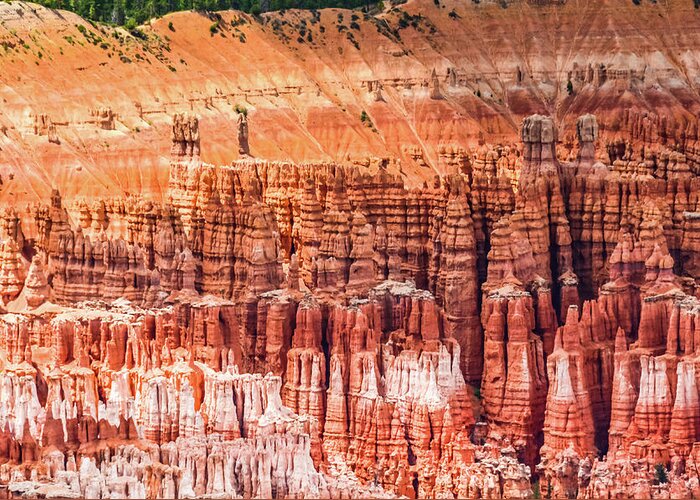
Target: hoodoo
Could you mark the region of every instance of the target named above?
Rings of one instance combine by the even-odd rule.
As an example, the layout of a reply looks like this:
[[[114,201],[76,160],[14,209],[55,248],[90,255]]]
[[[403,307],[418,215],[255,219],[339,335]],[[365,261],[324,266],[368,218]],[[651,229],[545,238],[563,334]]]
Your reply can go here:
[[[428,1],[311,9],[303,1],[286,5],[211,4],[222,12],[178,11],[180,2],[140,9],[98,1],[78,14],[21,2],[0,3],[0,401],[0,496],[11,498],[697,498],[700,494],[700,143],[698,138],[700,21],[693,1]]]

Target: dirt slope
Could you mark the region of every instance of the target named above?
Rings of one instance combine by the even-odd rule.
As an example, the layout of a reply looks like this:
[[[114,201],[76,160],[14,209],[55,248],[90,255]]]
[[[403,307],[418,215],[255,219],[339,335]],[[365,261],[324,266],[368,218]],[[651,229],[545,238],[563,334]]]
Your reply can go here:
[[[272,159],[358,161],[368,157],[399,157],[408,180],[415,183],[445,168],[438,152],[446,146],[473,147],[480,137],[490,142],[513,141],[522,116],[536,112],[554,115],[565,136],[580,113],[595,112],[602,129],[614,134],[620,112],[630,107],[687,120],[699,114],[700,13],[690,0],[671,0],[638,6],[623,0],[569,0],[564,6],[535,6],[517,1],[505,9],[494,3],[482,2],[415,0],[377,18],[346,10],[272,13],[258,19],[232,11],[211,16],[190,12],[171,14],[142,28],[145,41],[118,28],[93,26],[70,12],[49,10],[29,3],[0,4],[0,203],[24,202],[46,197],[52,187],[58,187],[67,198],[128,192],[160,198],[166,184],[171,114],[186,111],[199,115],[204,161],[226,163],[236,158],[235,105],[249,109],[251,151],[256,156]],[[110,108],[115,120],[97,120],[95,114]],[[359,119],[364,109],[370,120]],[[566,91],[570,79],[574,93]]]

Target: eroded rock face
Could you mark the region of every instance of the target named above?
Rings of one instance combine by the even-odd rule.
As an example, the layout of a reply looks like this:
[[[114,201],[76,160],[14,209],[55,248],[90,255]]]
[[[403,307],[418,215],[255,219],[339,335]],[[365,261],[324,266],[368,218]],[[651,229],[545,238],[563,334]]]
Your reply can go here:
[[[539,462],[538,451],[542,443],[542,431],[544,418],[547,381],[545,372],[543,343],[541,338],[534,333],[535,317],[531,295],[513,283],[506,283],[502,288],[491,292],[485,300],[483,307],[482,318],[485,323],[484,368],[481,392],[484,410],[489,424],[490,437],[504,446],[512,444],[522,460],[533,468]]]
[[[281,497],[530,497],[538,491],[559,497],[614,495],[688,496],[700,491],[696,466],[700,425],[696,354],[700,342],[698,288],[696,172],[677,150],[649,150],[641,162],[626,147],[608,145],[609,165],[599,151],[600,133],[595,116],[581,116],[577,125],[578,144],[567,159],[557,157],[557,131],[551,118],[537,115],[522,122],[522,145],[480,146],[474,151],[442,151],[451,173],[412,190],[382,162],[350,165],[269,162],[248,157],[246,120],[237,123],[242,159],[225,167],[201,161],[199,122],[195,116],[175,115],[167,204],[137,197],[67,201],[56,190],[45,205],[7,209],[0,218],[0,294],[8,312],[0,317],[0,479],[15,495],[176,498],[204,496]],[[429,92],[436,101],[445,91],[434,74]],[[631,142],[652,140],[632,134]],[[658,481],[663,466],[668,482]]]
[[[48,283],[41,256],[38,254],[33,257],[25,282],[23,290],[25,294],[26,302],[28,306],[34,308],[38,307],[50,298],[51,290]]]
[[[199,119],[195,116],[187,114],[176,114],[173,116],[172,135],[172,144],[171,155],[180,159],[194,159],[198,157],[200,152]]]

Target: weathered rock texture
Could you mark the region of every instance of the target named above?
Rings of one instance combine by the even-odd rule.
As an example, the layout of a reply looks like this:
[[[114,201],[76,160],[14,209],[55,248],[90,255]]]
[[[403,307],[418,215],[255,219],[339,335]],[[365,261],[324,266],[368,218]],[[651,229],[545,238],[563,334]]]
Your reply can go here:
[[[482,87],[457,98],[476,81],[454,68],[430,70],[422,81],[373,78],[362,85],[368,112],[360,129],[347,136],[332,127],[343,120],[323,107],[324,138],[311,140],[323,151],[333,143],[353,144],[361,134],[373,150],[404,123],[395,113],[400,97],[415,92],[442,131],[450,128],[441,117],[456,103],[481,114],[474,143],[456,147],[431,132],[422,147],[400,140],[380,147],[393,158],[309,154],[307,141],[265,137],[294,113],[263,111],[262,100],[294,99],[303,111],[311,83],[244,90],[253,110],[241,109],[225,84],[211,95],[190,98],[185,110],[174,96],[137,104],[140,128],[156,114],[169,114],[167,178],[133,190],[134,181],[95,177],[129,193],[78,192],[67,178],[37,190],[38,201],[3,204],[0,222],[0,483],[14,495],[32,497],[293,497],[524,498],[539,494],[557,497],[686,497],[700,494],[700,401],[697,358],[700,342],[700,163],[693,97],[681,117],[660,118],[629,102],[624,111],[604,108],[599,115],[549,116],[527,96],[543,68],[518,64],[508,95],[509,112],[494,112],[497,95]],[[603,103],[609,89],[644,98],[663,92],[659,55],[647,70],[616,69],[601,61],[571,68],[565,76],[573,88],[565,109],[581,109],[579,97]],[[32,114],[31,133],[49,148],[74,147],[65,122],[48,110]],[[263,51],[270,30],[282,46],[287,26],[270,13],[265,30],[243,15],[225,28]],[[129,121],[128,114],[93,104],[84,126],[115,135]],[[435,11],[421,19],[437,41],[476,13],[460,11],[432,25]],[[378,30],[390,54],[408,38],[358,15],[363,35]],[[192,33],[177,14],[171,32],[174,54]],[[220,130],[211,115],[225,105],[235,109],[237,117]],[[529,3],[500,10],[531,9],[535,23],[543,23],[537,9],[572,9]],[[236,151],[225,161],[214,161],[223,143]],[[271,142],[282,151],[297,143],[293,154],[268,154]],[[309,42],[304,57],[317,62],[317,47]],[[639,6],[640,18],[650,9],[684,12],[661,6]],[[325,99],[326,85],[313,84],[314,96]],[[209,36],[214,54],[223,36]],[[17,143],[14,129],[0,147]],[[329,11],[312,23],[328,23]],[[419,133],[425,116],[411,125]],[[161,133],[157,124],[143,134]],[[286,155],[303,161],[273,160]],[[309,112],[305,128],[317,119]]]
[[[390,164],[392,174],[403,173],[407,184],[416,188],[438,171],[442,175],[477,167],[463,157],[484,143],[502,144],[489,156],[505,179],[513,180],[514,143],[519,142],[519,124],[527,115],[552,113],[559,130],[561,158],[617,162],[640,164],[656,156],[658,145],[677,149],[677,154],[663,160],[663,171],[681,168],[698,169],[698,113],[700,101],[694,90],[699,76],[697,32],[700,27],[693,0],[669,0],[664,2],[519,0],[469,2],[415,0],[372,16],[345,10],[270,12],[258,17],[230,10],[204,17],[192,12],[175,13],[147,22],[138,37],[118,28],[92,25],[74,14],[17,1],[0,5],[0,73],[4,87],[0,117],[0,200],[7,203],[44,201],[55,187],[67,198],[130,192],[167,202],[169,138],[171,131],[178,133],[180,154],[199,154],[211,164],[225,165],[246,155],[276,160],[362,162],[368,157],[401,160]],[[588,125],[577,126],[578,116],[595,113],[600,144],[595,158],[575,140],[577,130],[592,138],[596,129]],[[209,135],[197,144],[197,128],[185,115],[199,115],[199,127]],[[183,114],[183,119],[173,131],[172,113]],[[247,114],[248,136],[241,120],[243,109]]]

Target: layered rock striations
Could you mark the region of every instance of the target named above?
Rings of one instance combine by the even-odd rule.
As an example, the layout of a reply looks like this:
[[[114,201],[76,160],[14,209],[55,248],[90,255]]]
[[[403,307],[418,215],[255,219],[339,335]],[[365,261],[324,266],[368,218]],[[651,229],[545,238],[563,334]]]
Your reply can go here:
[[[248,156],[301,163],[322,160],[364,162],[367,156],[401,159],[390,166],[393,174],[403,173],[410,187],[419,187],[437,172],[444,175],[476,167],[468,150],[479,142],[503,144],[492,149],[502,177],[512,182],[518,171],[513,166],[521,119],[533,113],[553,112],[562,139],[561,157],[576,156],[579,148],[572,142],[579,114],[595,113],[599,124],[598,158],[638,162],[637,155],[663,155],[663,149],[675,150],[677,156],[665,163],[698,172],[698,103],[693,87],[698,77],[695,9],[692,1],[680,0],[641,6],[628,2],[612,6],[604,0],[595,0],[584,5],[552,0],[507,0],[507,9],[493,0],[442,9],[429,0],[418,0],[393,11],[356,14],[349,10],[271,11],[259,18],[239,11],[217,12],[218,30],[212,37],[212,19],[185,10],[148,21],[132,36],[108,26],[94,26],[73,13],[22,2],[0,9],[3,26],[0,35],[6,55],[0,63],[7,87],[0,124],[3,203],[41,202],[57,187],[65,196],[109,196],[117,192],[141,193],[153,200],[167,201],[169,134],[175,131],[182,159],[201,153],[206,161],[220,165]],[[609,47],[599,35],[611,26],[629,26],[616,33],[615,46]],[[553,43],[522,43],[536,39],[543,33],[553,33]],[[483,47],[499,47],[498,57],[484,57]],[[197,130],[207,128],[211,140],[198,143]],[[173,131],[171,114],[183,115]],[[91,14],[112,21],[110,11]],[[263,60],[266,71],[250,61]],[[189,118],[198,114],[197,126]]]
[[[522,460],[533,468],[539,462],[538,451],[541,446],[547,384],[544,361],[543,340],[534,333],[535,319],[532,296],[515,283],[511,282],[490,293],[484,302],[482,318],[485,323],[484,366],[481,393],[484,410],[489,427],[489,438],[502,446],[513,446]]]
[[[632,143],[654,141],[640,162],[626,146],[610,144],[601,150],[600,126],[592,114],[578,119],[576,139],[560,141],[553,118],[535,114],[522,121],[522,145],[480,146],[473,152],[442,150],[451,170],[414,190],[382,160],[361,164],[273,162],[251,157],[248,142],[252,126],[243,113],[237,125],[242,159],[221,167],[201,160],[206,131],[194,115],[174,115],[167,203],[159,203],[137,196],[67,200],[56,189],[46,204],[7,208],[0,216],[0,292],[4,308],[0,323],[0,480],[13,495],[176,498],[203,496],[282,497],[530,497],[538,491],[554,496],[687,496],[698,491],[697,461],[700,420],[696,357],[698,346],[698,202],[694,164],[655,135],[644,135],[632,119]],[[445,87],[434,77],[431,89],[435,101],[444,101]],[[567,155],[558,156],[560,142],[571,143]]]

